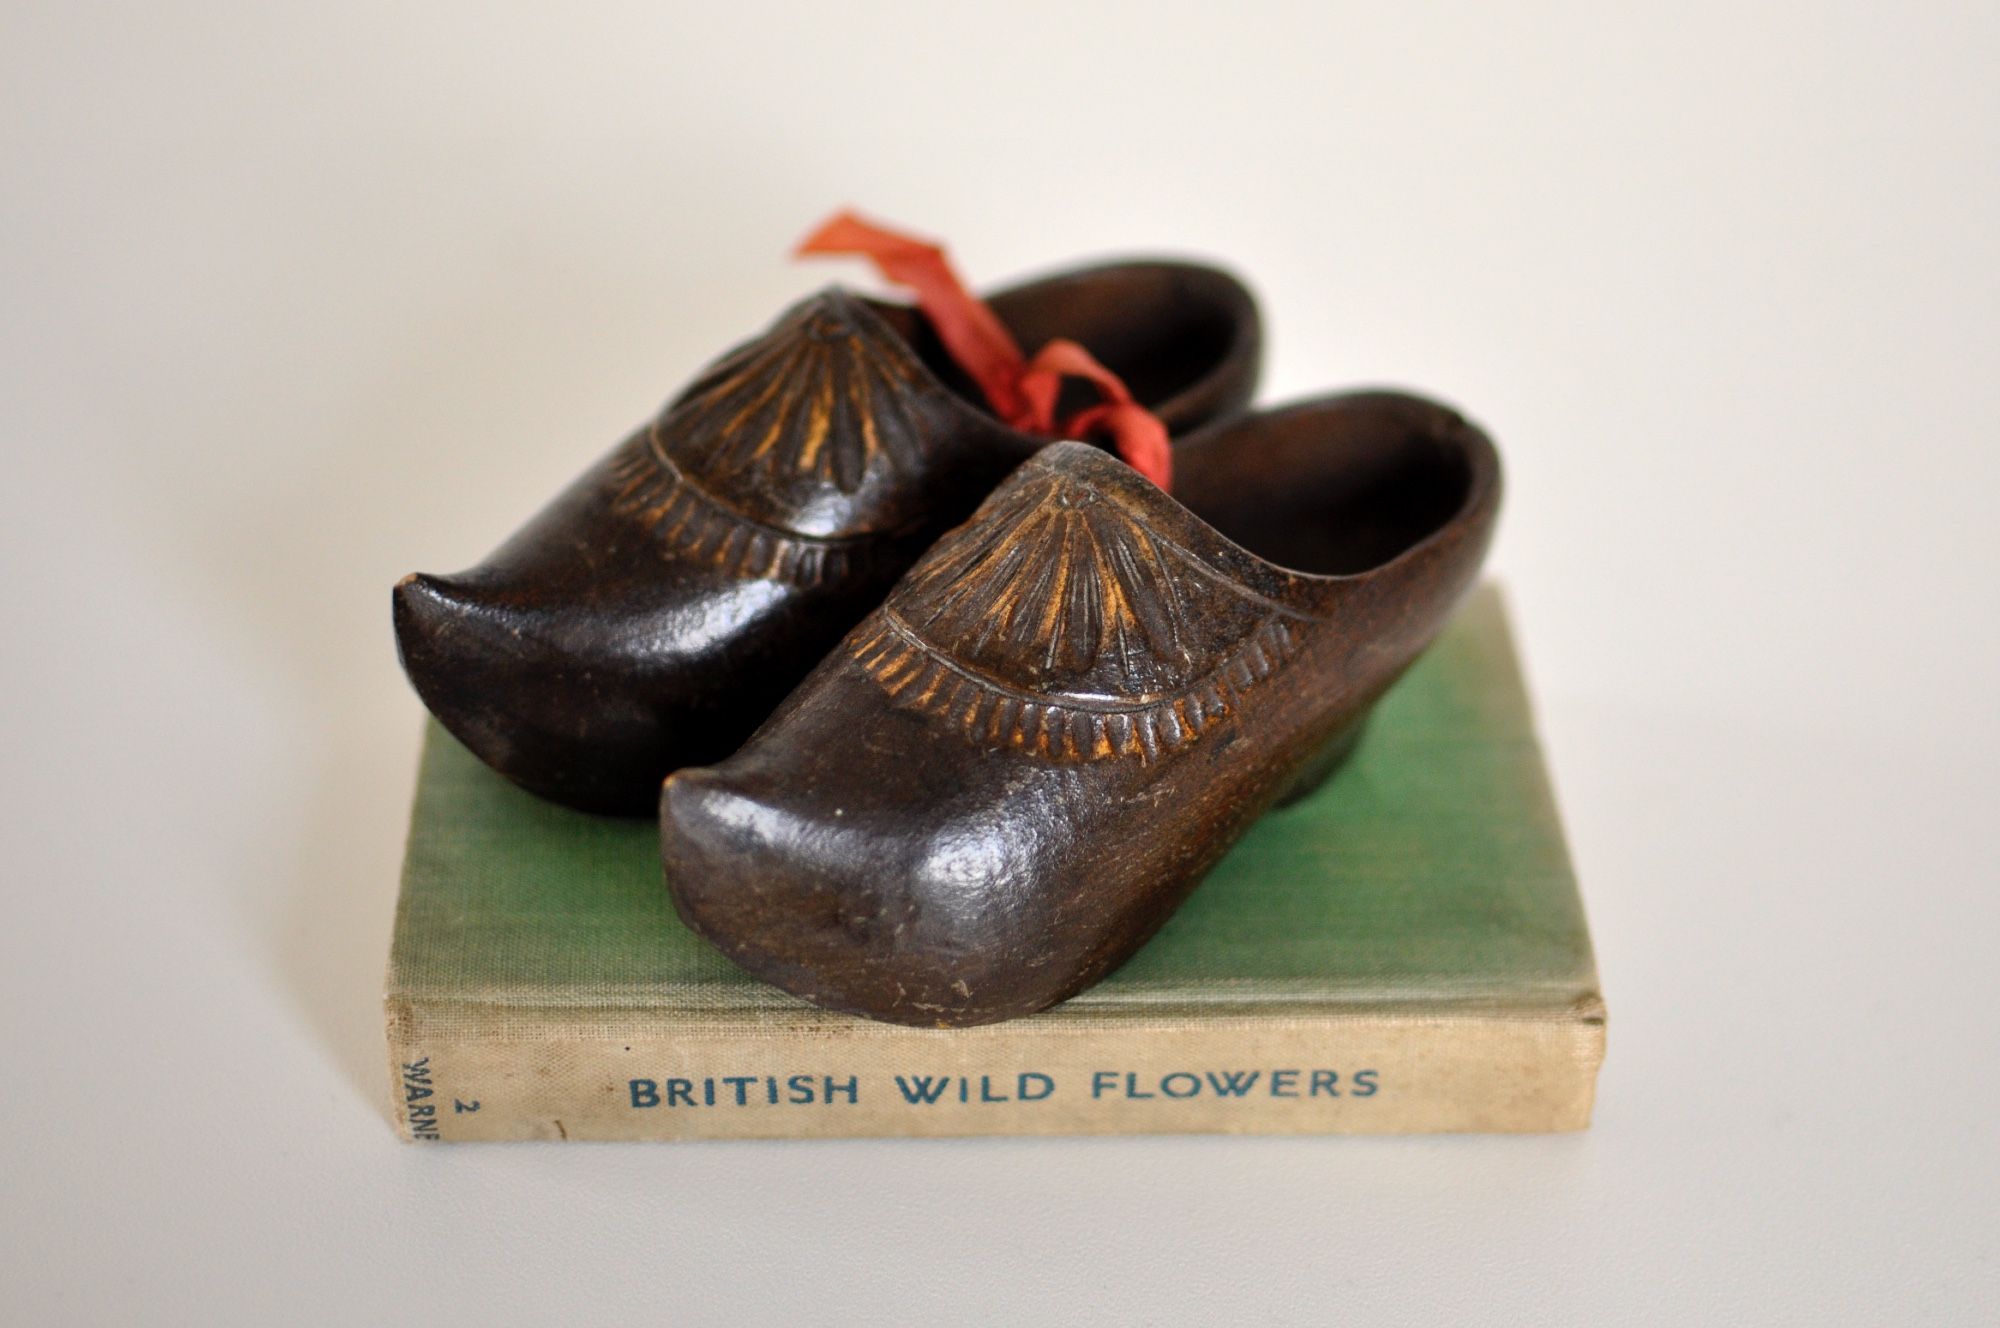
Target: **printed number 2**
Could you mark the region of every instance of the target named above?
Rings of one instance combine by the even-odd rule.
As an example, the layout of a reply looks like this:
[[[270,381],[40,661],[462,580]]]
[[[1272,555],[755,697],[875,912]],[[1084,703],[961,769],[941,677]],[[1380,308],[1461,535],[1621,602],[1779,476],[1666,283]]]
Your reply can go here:
[[[469,1103],[454,1098],[454,1113],[464,1113],[477,1112],[480,1108],[480,1102],[476,1100]]]

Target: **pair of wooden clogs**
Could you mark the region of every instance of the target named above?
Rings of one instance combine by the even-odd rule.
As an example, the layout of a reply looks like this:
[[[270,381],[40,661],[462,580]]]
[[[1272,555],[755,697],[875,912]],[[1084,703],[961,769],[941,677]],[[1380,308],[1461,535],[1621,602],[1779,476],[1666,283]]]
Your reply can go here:
[[[753,973],[818,1004],[896,1022],[957,1027],[1032,1013],[1084,989],[1132,955],[1261,813],[1326,777],[1381,694],[1436,635],[1477,572],[1496,520],[1501,471],[1489,439],[1449,408],[1397,392],[1355,392],[1246,415],[1258,374],[1262,333],[1253,297],[1226,272],[1179,262],[1122,262],[1074,271],[993,294],[983,307],[1020,346],[1078,343],[1125,393],[1118,400],[1171,434],[1171,493],[1092,441],[1063,441],[1009,421],[975,359],[920,285],[919,309],[826,289],[716,364],[481,564],[454,577],[411,576],[395,587],[394,620],[404,668],[431,712],[493,768],[539,795],[594,813],[659,814],[667,885],[685,922]]]

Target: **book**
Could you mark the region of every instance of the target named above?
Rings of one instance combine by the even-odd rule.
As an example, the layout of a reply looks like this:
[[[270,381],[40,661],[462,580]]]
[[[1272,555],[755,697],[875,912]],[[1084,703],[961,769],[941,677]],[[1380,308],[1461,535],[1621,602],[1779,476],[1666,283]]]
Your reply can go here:
[[[386,992],[389,1059],[400,1133],[419,1141],[1203,1132],[1330,1133],[1571,1130],[1587,1126],[1605,1042],[1605,1015],[1584,917],[1498,590],[1479,588],[1438,641],[1382,701],[1348,764],[1311,796],[1264,817],[1136,957],[1097,986],[1045,1014],[969,1030],[918,1030],[821,1010],[750,978],[679,923],[663,885],[655,825],[593,817],[548,804],[508,784],[432,724],[421,761]]]

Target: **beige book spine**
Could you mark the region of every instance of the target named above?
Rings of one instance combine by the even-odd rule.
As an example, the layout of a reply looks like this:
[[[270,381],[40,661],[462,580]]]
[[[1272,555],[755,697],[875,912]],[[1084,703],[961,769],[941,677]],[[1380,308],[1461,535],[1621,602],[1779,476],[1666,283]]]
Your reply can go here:
[[[1190,1021],[1136,1018],[1064,1023],[1037,1021],[945,1032],[876,1025],[837,1037],[779,1033],[726,1023],[661,1033],[657,1018],[437,1008],[392,996],[387,1026],[396,1116],[403,1138],[421,1141],[598,1140],[1191,1133],[1326,1134],[1567,1131],[1587,1127],[1606,1042],[1601,1003],[1591,997],[1551,1011],[1421,1014],[1404,1011],[1315,1012]]]

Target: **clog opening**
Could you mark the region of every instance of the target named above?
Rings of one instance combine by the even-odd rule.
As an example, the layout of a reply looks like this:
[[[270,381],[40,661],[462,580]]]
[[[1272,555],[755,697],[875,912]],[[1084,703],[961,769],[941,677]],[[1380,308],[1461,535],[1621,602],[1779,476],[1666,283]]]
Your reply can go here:
[[[1351,575],[1367,572],[1403,554],[1452,520],[1470,499],[1477,475],[1458,421],[1443,410],[1389,397],[1264,417],[1216,432],[1180,454],[1178,497],[1235,543],[1280,566],[1315,575]]]
[[[1155,409],[1202,385],[1239,355],[1247,352],[1254,325],[1243,289],[1215,270],[1169,264],[1135,263],[1111,265],[1030,283],[994,294],[989,303],[1029,357],[1050,340],[1064,338],[1078,342],[1125,383],[1139,403]],[[938,378],[979,410],[989,410],[983,395],[951,358],[925,322],[909,311],[891,305],[882,310]],[[1062,416],[1096,402],[1096,394],[1079,382],[1066,389],[1056,413]]]

